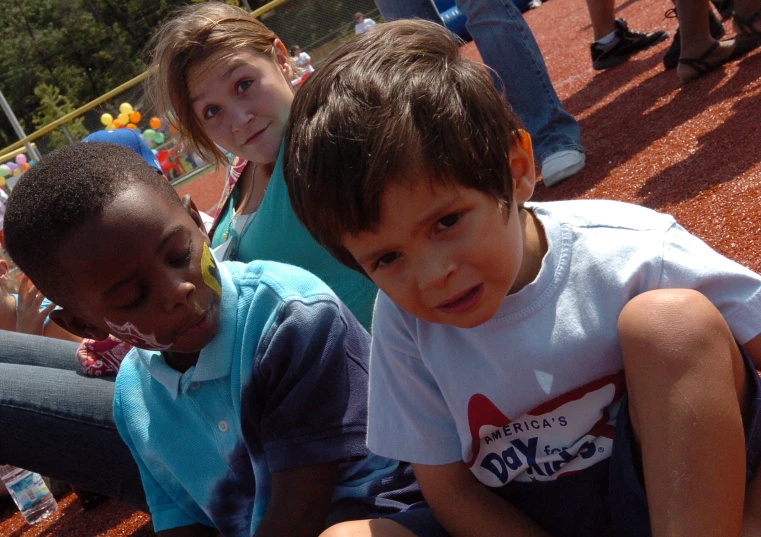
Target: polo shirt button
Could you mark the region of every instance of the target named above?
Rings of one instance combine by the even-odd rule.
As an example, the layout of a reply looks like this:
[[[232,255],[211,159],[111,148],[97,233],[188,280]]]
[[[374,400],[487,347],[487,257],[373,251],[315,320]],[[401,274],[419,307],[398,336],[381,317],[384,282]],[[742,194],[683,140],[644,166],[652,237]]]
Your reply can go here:
[[[201,387],[201,383],[199,382],[192,382],[190,385],[190,389],[192,390],[196,390],[200,388]]]
[[[228,431],[229,429],[229,425],[226,420],[220,420],[218,423],[218,427],[220,431],[224,433]]]

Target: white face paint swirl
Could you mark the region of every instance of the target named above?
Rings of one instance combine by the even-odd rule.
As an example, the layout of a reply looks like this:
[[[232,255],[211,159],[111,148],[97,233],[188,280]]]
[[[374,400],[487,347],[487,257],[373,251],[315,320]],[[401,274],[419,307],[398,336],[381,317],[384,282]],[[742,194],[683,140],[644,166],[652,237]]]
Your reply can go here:
[[[170,349],[171,345],[162,345],[157,340],[155,334],[143,334],[134,324],[127,322],[122,325],[118,325],[109,321],[108,319],[104,319],[110,330],[111,334],[125,342],[136,347],[148,350],[157,350],[162,351]]]

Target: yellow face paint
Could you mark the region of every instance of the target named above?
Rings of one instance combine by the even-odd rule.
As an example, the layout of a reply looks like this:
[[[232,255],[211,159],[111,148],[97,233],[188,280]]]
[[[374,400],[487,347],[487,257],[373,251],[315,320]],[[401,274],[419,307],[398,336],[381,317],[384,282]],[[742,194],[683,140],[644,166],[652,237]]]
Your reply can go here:
[[[222,294],[221,283],[221,276],[215,260],[208,246],[208,244],[204,243],[201,259],[201,272],[204,283],[214,291],[220,298]]]

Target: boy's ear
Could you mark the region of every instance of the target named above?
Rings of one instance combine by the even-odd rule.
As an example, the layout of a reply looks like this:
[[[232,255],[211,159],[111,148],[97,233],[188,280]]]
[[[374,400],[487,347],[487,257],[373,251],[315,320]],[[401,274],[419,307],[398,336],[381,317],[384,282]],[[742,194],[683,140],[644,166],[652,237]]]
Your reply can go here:
[[[74,315],[62,309],[54,309],[49,316],[50,320],[54,322],[63,329],[79,337],[97,340],[105,340],[109,335],[109,333],[101,329],[90,324],[81,318]]]
[[[197,208],[190,195],[186,193],[181,199],[183,206],[207,239],[209,238],[203,219],[200,214],[200,212]]]
[[[530,136],[525,130],[520,130],[516,141],[511,147],[509,151],[510,169],[513,182],[513,197],[516,203],[520,204],[529,200],[533,193],[536,182],[536,175],[532,144]]]

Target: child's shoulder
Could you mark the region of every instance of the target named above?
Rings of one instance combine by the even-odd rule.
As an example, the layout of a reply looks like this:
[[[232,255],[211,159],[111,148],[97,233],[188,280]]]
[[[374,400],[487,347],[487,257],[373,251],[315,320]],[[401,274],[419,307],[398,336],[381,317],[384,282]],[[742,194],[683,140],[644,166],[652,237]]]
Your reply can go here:
[[[247,293],[261,288],[265,288],[277,297],[281,303],[302,302],[339,302],[338,298],[328,285],[315,275],[297,266],[271,261],[256,260],[248,263],[232,262],[223,262],[224,266],[228,269],[233,282],[240,292]]]
[[[567,201],[527,203],[526,207],[534,212],[541,221],[550,220],[561,225],[567,225],[577,228],[607,228],[612,230],[647,231],[664,231],[671,227],[675,222],[674,218],[670,215],[657,212],[651,209],[630,203],[608,200],[572,200]]]

